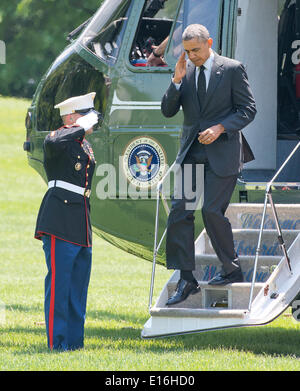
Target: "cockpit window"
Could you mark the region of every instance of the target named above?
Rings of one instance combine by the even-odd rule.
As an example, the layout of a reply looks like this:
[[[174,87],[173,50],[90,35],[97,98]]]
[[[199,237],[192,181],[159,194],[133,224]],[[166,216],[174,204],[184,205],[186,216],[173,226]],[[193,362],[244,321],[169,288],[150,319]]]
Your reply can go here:
[[[164,52],[167,45],[170,32],[176,16],[176,12],[179,5],[179,0],[146,0],[131,50],[129,59],[131,64],[136,67],[155,66],[167,66],[164,56]]]
[[[107,0],[98,11],[89,25],[84,31],[79,39],[80,42],[94,53],[101,59],[110,65],[112,65],[116,62],[126,27],[131,7],[132,0]]]

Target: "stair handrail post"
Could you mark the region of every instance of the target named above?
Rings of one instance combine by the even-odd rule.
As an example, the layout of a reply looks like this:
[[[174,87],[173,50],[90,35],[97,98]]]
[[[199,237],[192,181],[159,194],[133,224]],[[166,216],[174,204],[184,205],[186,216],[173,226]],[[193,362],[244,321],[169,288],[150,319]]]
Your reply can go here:
[[[279,222],[278,217],[274,203],[272,197],[271,191],[271,187],[283,169],[288,163],[291,159],[299,147],[300,145],[300,141],[299,141],[288,156],[279,169],[268,184],[268,189],[269,189],[267,194],[273,214],[274,215],[275,223],[278,234],[278,240],[284,256],[287,262],[288,267],[291,274],[292,276],[292,271],[290,262],[282,235],[282,233]]]
[[[263,212],[262,216],[260,229],[259,234],[258,243],[257,245],[255,258],[253,272],[252,281],[251,285],[249,301],[248,310],[250,313],[252,304],[253,298],[254,289],[256,277],[257,268],[258,260],[260,253],[261,247],[261,243],[264,226],[265,219],[268,201],[268,193],[270,189],[270,187],[268,183],[267,186],[265,196]]]
[[[269,199],[271,206],[275,219],[276,226],[279,234],[281,231],[276,211],[272,198],[271,193],[271,189],[273,184],[283,169],[291,159],[299,147],[300,145],[300,140],[296,145],[283,163],[267,185],[266,184],[266,188],[264,206],[261,224],[255,258],[253,274],[250,293],[249,304],[248,309],[250,313],[251,310],[256,274],[258,259],[260,252],[261,240],[264,227],[264,223],[268,201]],[[292,273],[290,265],[289,259],[285,250],[285,246],[282,248],[288,264],[291,273]]]
[[[158,183],[156,190],[156,204],[155,225],[154,239],[153,258],[152,268],[151,279],[150,287],[149,302],[149,311],[150,313],[152,307],[153,291],[154,287],[155,271],[156,266],[157,248],[158,225],[159,219],[159,207],[160,195],[162,187],[162,183]]]
[[[153,254],[153,258],[151,278],[149,298],[149,305],[148,303],[149,312],[151,312],[153,297],[154,286],[155,276],[156,262],[158,251],[165,235],[166,231],[164,233],[158,245],[157,246],[158,239],[159,217],[159,211],[160,199],[162,195],[163,197],[163,184],[165,180],[172,170],[174,165],[175,165],[176,161],[169,167],[169,168],[163,177],[158,183],[156,189],[156,205],[155,224],[154,241]]]
[[[284,256],[286,260],[291,276],[293,274],[292,272],[290,260],[288,255],[280,226],[278,217],[274,203],[272,198],[271,191],[270,191],[268,195],[269,201],[273,214],[277,231],[278,235],[278,241],[281,248]]]

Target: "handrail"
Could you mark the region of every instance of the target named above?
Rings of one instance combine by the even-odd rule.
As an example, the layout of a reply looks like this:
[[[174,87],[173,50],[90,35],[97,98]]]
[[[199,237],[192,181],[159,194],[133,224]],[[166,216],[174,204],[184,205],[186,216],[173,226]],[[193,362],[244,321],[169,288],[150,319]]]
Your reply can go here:
[[[169,213],[169,209],[165,199],[163,199],[163,184],[168,176],[172,171],[177,161],[174,161],[167,171],[163,177],[158,183],[156,189],[156,206],[155,225],[154,244],[153,255],[153,259],[151,279],[150,287],[149,302],[149,312],[151,311],[152,305],[154,285],[155,274],[156,262],[157,255],[160,247],[166,234],[166,228],[165,230],[158,244],[157,245],[158,240],[157,236],[158,236],[159,213],[159,207],[160,195],[162,198],[164,207],[168,216]]]
[[[272,192],[271,188],[274,182],[280,173],[287,164],[291,159],[299,147],[300,145],[300,140],[270,181],[267,183],[262,217],[258,241],[255,258],[252,280],[250,292],[249,303],[248,310],[251,311],[251,309],[253,298],[254,287],[256,278],[256,274],[258,259],[260,252],[261,240],[264,227],[265,218],[268,201],[269,201],[271,206],[275,221],[276,227],[278,234],[278,239],[280,246],[282,250],[291,274],[292,276],[292,271],[289,258],[287,253],[280,226],[275,206],[272,197],[271,192]]]

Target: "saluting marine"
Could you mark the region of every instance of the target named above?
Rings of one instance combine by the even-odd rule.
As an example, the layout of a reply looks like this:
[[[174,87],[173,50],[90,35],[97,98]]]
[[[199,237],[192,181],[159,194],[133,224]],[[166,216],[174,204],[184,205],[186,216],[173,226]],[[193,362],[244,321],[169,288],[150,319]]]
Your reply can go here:
[[[95,160],[92,148],[84,136],[93,132],[93,127],[98,121],[99,113],[94,110],[94,100],[96,93],[92,92],[88,94],[70,98],[54,107],[59,109],[64,125],[59,129],[48,134],[44,142],[44,165],[48,181],[48,189],[42,201],[38,215],[35,233],[35,238],[42,239],[48,271],[45,280],[45,315],[48,344],[49,349],[71,350],[83,347],[87,293],[91,269],[92,251],[92,234],[90,218],[90,206],[89,199],[91,191],[91,183],[95,165]]]

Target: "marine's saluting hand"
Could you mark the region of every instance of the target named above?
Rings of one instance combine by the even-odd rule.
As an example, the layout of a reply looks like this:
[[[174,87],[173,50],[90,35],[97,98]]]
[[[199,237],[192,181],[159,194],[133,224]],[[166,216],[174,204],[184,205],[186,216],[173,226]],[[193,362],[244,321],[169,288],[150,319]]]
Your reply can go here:
[[[77,119],[76,123],[80,126],[85,129],[86,134],[91,134],[92,132],[92,127],[98,122],[98,118],[97,114],[93,111],[90,112],[90,113]]]

